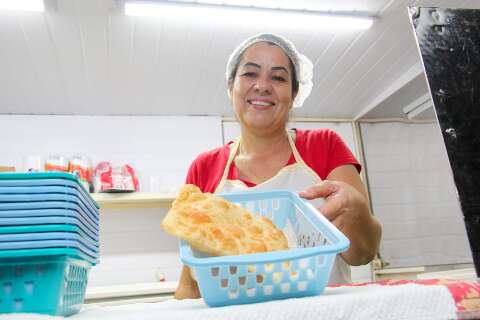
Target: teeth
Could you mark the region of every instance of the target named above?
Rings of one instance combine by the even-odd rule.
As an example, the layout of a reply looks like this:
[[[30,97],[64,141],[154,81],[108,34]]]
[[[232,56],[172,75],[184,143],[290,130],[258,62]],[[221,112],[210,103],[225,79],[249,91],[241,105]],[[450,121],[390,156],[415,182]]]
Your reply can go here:
[[[253,100],[249,102],[252,104],[263,106],[270,106],[274,104],[270,102],[260,101]]]

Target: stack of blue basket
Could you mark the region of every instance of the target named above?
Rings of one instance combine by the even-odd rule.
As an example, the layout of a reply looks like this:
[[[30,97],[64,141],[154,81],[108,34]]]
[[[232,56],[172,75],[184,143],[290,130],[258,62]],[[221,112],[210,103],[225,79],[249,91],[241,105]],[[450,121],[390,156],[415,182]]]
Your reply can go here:
[[[0,314],[17,312],[40,313],[65,316],[78,312],[83,302],[90,268],[97,263],[99,254],[99,207],[74,175],[66,173],[48,172],[44,173],[0,173]]]

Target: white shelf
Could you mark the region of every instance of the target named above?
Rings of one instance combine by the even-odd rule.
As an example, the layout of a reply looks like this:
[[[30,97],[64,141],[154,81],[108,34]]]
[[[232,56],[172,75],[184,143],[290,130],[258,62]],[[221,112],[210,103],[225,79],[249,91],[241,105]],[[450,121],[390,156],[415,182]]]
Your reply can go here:
[[[90,306],[116,306],[128,304],[143,303],[154,303],[161,302],[173,299],[175,295],[168,295],[141,297],[136,297],[118,298],[98,300],[85,300],[85,305]]]
[[[134,193],[92,193],[91,195],[95,201],[99,204],[101,209],[117,209],[140,208],[167,207],[171,206],[172,203],[176,196],[172,194],[154,193],[142,193],[136,192]]]
[[[178,284],[178,281],[161,281],[163,282],[141,283],[129,284],[121,285],[103,286],[87,287],[85,295],[85,300],[93,300],[118,298],[147,296],[160,295],[170,295],[174,293]]]
[[[443,279],[471,281],[478,281],[479,279],[477,276],[474,268],[467,268],[465,269],[458,269],[442,271],[430,272],[425,273],[417,275],[417,279],[433,279],[431,278]]]

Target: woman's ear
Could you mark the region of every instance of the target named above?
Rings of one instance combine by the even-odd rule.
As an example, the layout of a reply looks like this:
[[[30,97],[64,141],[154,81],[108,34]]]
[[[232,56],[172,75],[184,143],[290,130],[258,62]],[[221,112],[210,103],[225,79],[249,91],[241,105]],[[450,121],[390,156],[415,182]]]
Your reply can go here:
[[[229,81],[227,85],[227,93],[230,100],[232,99],[232,95],[233,81]]]
[[[292,92],[292,103],[290,107],[290,112],[293,108],[293,103],[298,93],[298,89],[297,91]]]

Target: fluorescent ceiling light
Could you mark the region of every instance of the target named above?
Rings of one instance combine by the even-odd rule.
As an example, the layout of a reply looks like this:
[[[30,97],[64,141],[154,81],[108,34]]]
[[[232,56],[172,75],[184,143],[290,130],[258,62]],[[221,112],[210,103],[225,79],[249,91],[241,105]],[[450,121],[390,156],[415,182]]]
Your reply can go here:
[[[278,9],[293,10],[299,10],[327,12],[361,12],[366,10],[366,5],[357,0],[355,1],[347,1],[343,0],[339,1],[328,1],[316,0],[302,1],[292,0],[288,1],[274,0],[162,0],[160,1],[180,2],[184,3],[205,4],[221,5],[246,7]],[[152,0],[142,0],[145,1],[154,1]],[[129,0],[133,2],[134,0]]]
[[[273,26],[277,25],[281,27],[290,26],[340,30],[345,29],[367,29],[373,24],[373,18],[363,15],[355,15],[339,14],[315,11],[274,9],[268,8],[250,7],[235,5],[197,4],[184,2],[162,1],[157,2],[129,2],[125,3],[125,15],[140,16],[161,17],[165,18],[178,17],[186,20],[195,19],[201,17],[207,17],[212,20],[221,20],[233,23],[237,22],[244,24],[246,20],[250,23],[257,21],[263,24],[267,21],[269,26]]]
[[[25,11],[31,11],[42,12],[46,9],[44,9],[44,4],[43,0],[0,0],[0,10],[4,10]]]

